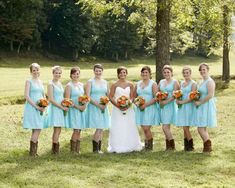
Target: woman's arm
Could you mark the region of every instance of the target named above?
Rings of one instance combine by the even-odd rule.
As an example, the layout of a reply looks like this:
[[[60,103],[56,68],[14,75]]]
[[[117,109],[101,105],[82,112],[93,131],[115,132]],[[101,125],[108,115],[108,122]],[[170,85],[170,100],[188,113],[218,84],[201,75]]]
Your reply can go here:
[[[112,84],[110,89],[109,98],[111,103],[118,108],[119,108],[117,105],[117,104],[113,97],[114,97],[114,95],[116,88],[116,84]]]

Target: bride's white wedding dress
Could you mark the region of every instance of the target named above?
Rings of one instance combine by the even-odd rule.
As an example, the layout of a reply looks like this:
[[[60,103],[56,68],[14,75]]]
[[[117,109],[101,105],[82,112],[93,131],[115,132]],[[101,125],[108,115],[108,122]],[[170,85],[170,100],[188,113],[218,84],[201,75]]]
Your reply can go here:
[[[129,152],[135,151],[139,151],[142,149],[142,145],[140,139],[139,133],[135,122],[135,116],[134,109],[130,108],[127,110],[125,116],[122,111],[114,106],[113,107],[111,117],[111,126],[109,134],[109,143],[108,152],[124,153]],[[116,87],[114,98],[116,100],[121,96],[123,95],[129,97],[130,97],[130,88],[129,86],[124,89],[120,87]]]

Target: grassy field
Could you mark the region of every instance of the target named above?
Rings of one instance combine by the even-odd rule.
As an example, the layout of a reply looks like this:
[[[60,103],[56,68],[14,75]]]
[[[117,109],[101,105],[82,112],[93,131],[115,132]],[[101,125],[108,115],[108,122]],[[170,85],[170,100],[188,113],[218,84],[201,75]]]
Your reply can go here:
[[[229,87],[221,87],[217,91],[218,127],[214,129],[209,130],[213,145],[214,151],[210,154],[201,154],[202,144],[195,128],[192,128],[193,137],[195,142],[195,151],[188,153],[183,152],[183,134],[180,128],[173,127],[173,132],[176,142],[176,151],[172,152],[164,152],[164,138],[161,127],[154,127],[154,151],[149,153],[141,152],[135,152],[127,154],[110,154],[106,153],[101,155],[91,153],[91,137],[93,130],[86,130],[82,134],[81,150],[82,154],[78,156],[70,154],[69,149],[69,142],[72,131],[64,129],[61,134],[61,152],[59,156],[52,156],[50,152],[51,146],[51,139],[52,129],[43,130],[39,142],[39,158],[28,158],[28,148],[30,135],[30,131],[22,129],[22,122],[23,104],[0,105],[0,187],[235,187],[235,150],[234,146],[235,140],[234,118],[235,110],[234,104],[235,98],[235,81],[231,81]],[[10,100],[16,96],[22,96],[24,83],[29,74],[26,66],[32,62],[32,59],[12,58],[1,58],[0,63],[1,85],[0,98]],[[205,61],[211,64],[211,71],[213,75],[221,75],[221,60],[216,58],[204,60],[199,58],[191,57],[185,57],[172,60],[175,70],[175,77],[179,79],[182,65],[186,63],[191,65],[194,71],[193,75],[195,79],[199,78],[197,66],[200,62]],[[45,59],[36,59],[42,66],[42,78],[45,82],[51,79],[50,67],[55,64],[59,64],[63,66],[64,72],[64,83],[68,78],[69,69],[73,64],[70,62],[50,62]],[[122,63],[129,69],[129,78],[137,81],[141,65],[147,64],[154,68],[154,59],[138,59]],[[116,74],[115,69],[120,63],[114,63],[104,62],[105,69],[105,77],[112,81],[115,80]],[[82,77],[84,81],[92,76],[92,63],[84,62],[78,65],[82,68]],[[106,150],[107,144],[108,132],[106,131],[104,137],[104,150]],[[235,74],[234,62],[231,62],[231,73]],[[16,63],[22,63],[18,67]],[[142,140],[143,136],[141,131]]]

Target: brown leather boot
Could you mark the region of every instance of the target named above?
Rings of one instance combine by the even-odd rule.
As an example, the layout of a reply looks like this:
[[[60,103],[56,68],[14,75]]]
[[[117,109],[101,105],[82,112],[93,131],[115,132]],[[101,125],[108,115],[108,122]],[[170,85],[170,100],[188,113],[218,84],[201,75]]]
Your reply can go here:
[[[193,151],[194,150],[194,146],[193,139],[190,139],[188,142],[188,150],[186,151]]]
[[[76,148],[75,152],[78,154],[80,154],[80,140],[77,140],[76,144]]]
[[[101,151],[102,146],[102,142],[103,141],[99,140],[98,145],[99,150],[98,153],[103,154],[102,149]]]
[[[212,145],[210,140],[208,139],[205,143],[204,141],[204,145],[203,152],[211,152],[212,150]]]
[[[76,141],[70,140],[70,151],[74,153],[76,151],[76,147],[77,143]]]
[[[98,153],[99,151],[99,142],[97,142],[94,140],[92,140],[93,150],[94,153]]]
[[[59,142],[57,143],[52,143],[52,154],[56,154],[54,155],[59,154]]]
[[[169,150],[170,148],[170,143],[168,139],[165,140],[166,144],[166,149],[164,150]]]
[[[189,143],[187,139],[188,138],[184,138],[184,151],[188,151],[189,147]]]
[[[145,140],[145,149],[146,151],[150,151],[153,150],[153,138],[152,138],[148,140]]]
[[[149,147],[149,143],[148,140],[145,140],[145,146],[144,147],[145,151],[147,151]]]
[[[37,146],[38,142],[34,143],[33,141],[30,141],[30,148],[29,155],[33,157],[37,156]]]
[[[175,144],[174,139],[170,139],[172,140],[169,140],[169,150],[175,150]]]

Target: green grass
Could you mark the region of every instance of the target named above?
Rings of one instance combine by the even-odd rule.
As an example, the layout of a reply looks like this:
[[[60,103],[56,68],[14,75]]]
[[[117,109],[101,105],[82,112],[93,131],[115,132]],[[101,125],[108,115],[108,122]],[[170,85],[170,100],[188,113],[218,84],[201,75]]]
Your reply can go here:
[[[70,154],[69,147],[69,142],[72,131],[67,129],[62,130],[60,141],[61,145],[61,152],[59,156],[52,156],[50,152],[51,146],[51,139],[52,129],[46,129],[42,131],[39,141],[39,157],[35,158],[28,157],[28,149],[31,132],[22,128],[22,121],[23,105],[18,104],[14,105],[0,105],[0,187],[235,187],[235,151],[234,147],[235,139],[234,119],[235,109],[234,105],[235,97],[235,81],[233,81],[227,86],[219,82],[217,92],[218,127],[209,131],[212,141],[214,151],[210,154],[202,154],[202,142],[195,128],[191,128],[195,144],[195,151],[188,153],[183,152],[183,133],[181,128],[171,127],[176,141],[176,152],[165,152],[164,136],[160,126],[152,129],[154,133],[154,151],[149,153],[141,152],[137,152],[126,154],[110,154],[106,153],[101,155],[91,153],[91,136],[94,130],[86,130],[82,133],[81,150],[82,154],[78,156]],[[28,75],[28,69],[24,67],[31,63],[33,59],[18,59],[24,65],[15,68],[17,58],[0,59],[5,62],[0,68],[1,80],[0,98],[8,97],[9,100],[17,100],[19,94],[19,101],[23,92],[24,82]],[[180,78],[182,64],[186,63],[191,65],[194,71],[193,76],[198,79],[197,65],[204,60],[194,57],[181,57],[173,60],[173,65],[175,69],[175,77]],[[141,65],[147,64],[154,68],[154,59],[138,59],[122,63],[128,66],[129,74],[129,78],[137,81]],[[40,59],[39,63],[43,65],[41,71],[43,81],[51,79],[50,66],[59,63],[64,66],[64,83],[68,78],[69,68],[73,64],[69,62],[55,62],[51,63],[47,60]],[[115,73],[116,66],[121,64],[105,62],[105,77],[112,81],[115,80],[116,72]],[[207,59],[211,66],[211,73],[214,75],[221,75],[221,66],[220,59]],[[82,77],[84,81],[92,76],[92,72],[91,68],[93,64],[84,62],[79,65],[82,69]],[[108,131],[104,133],[103,146],[105,151],[107,147]],[[233,75],[235,72],[234,66],[231,66]],[[13,61],[10,66],[6,63]],[[142,139],[143,141],[143,135],[140,129]]]

